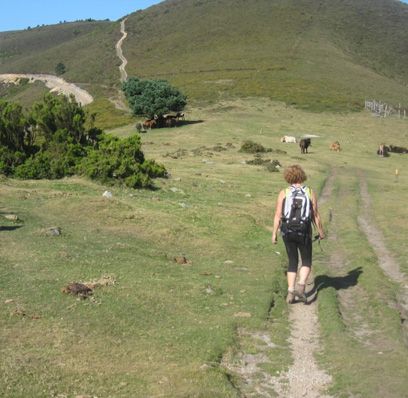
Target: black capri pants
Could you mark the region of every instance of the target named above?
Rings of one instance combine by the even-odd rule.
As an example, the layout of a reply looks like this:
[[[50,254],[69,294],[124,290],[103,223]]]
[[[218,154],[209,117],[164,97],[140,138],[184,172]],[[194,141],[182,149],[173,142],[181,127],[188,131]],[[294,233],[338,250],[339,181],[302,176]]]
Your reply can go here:
[[[288,268],[288,272],[297,272],[299,261],[299,252],[301,257],[301,265],[311,268],[312,264],[312,241],[311,236],[307,236],[294,234],[285,234],[282,238],[284,242],[288,257],[289,263]]]

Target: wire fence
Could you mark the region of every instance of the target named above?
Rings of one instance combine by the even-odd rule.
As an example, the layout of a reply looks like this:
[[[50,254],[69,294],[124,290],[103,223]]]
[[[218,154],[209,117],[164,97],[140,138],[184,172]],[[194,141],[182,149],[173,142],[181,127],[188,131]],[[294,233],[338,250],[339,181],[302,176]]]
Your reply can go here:
[[[382,117],[388,117],[390,116],[407,119],[407,110],[402,108],[400,103],[398,107],[394,107],[388,104],[375,100],[365,100],[365,108],[370,109],[375,114]]]

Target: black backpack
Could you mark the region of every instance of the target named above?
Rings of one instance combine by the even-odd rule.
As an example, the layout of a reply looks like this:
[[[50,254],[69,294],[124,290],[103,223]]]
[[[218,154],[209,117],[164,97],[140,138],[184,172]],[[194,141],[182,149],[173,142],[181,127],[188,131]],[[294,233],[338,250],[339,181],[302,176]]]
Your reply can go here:
[[[286,195],[283,204],[281,226],[281,232],[282,236],[289,234],[306,235],[312,235],[313,208],[310,188],[305,186],[300,187],[290,186],[285,191]]]

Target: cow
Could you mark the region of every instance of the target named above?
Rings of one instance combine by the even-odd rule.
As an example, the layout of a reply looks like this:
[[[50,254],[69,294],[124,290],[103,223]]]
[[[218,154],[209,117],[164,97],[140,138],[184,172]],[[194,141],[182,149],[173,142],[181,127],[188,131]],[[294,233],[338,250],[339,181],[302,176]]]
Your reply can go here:
[[[141,123],[137,123],[136,126],[136,128],[137,130],[139,134],[142,128],[142,124]]]
[[[166,127],[176,127],[179,121],[180,120],[176,117],[167,117],[165,120]]]
[[[301,149],[301,154],[306,153],[308,153],[308,147],[311,146],[311,139],[309,138],[305,138],[307,139],[302,139],[299,143],[299,145]]]
[[[340,152],[341,148],[340,147],[340,143],[337,141],[333,142],[330,146],[330,150],[331,150],[335,151]]]
[[[390,152],[399,153],[408,153],[407,148],[395,146],[393,145],[389,145],[389,150]]]
[[[291,136],[284,136],[281,138],[281,142],[292,143],[297,143],[297,141],[295,137]]]
[[[184,113],[179,112],[176,114],[176,118],[180,119],[185,120],[185,116]]]
[[[154,125],[156,125],[156,121],[154,120],[148,120],[144,122],[143,121],[143,126],[146,130],[146,128],[150,130],[151,130]]]

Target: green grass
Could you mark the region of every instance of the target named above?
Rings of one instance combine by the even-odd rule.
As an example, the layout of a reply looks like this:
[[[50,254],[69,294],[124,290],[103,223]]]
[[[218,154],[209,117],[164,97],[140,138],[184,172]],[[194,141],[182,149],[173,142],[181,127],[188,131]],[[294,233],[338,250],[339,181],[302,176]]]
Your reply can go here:
[[[257,352],[252,338],[238,335],[238,330],[267,330],[276,348],[266,350],[271,362],[265,366],[269,372],[286,371],[292,360],[287,339],[290,333],[285,302],[284,248],[281,241],[274,247],[269,240],[277,194],[284,184],[281,172],[269,173],[264,167],[241,163],[254,155],[240,152],[241,144],[248,139],[279,152],[264,153],[261,157],[277,159],[284,166],[299,162],[306,170],[309,184],[320,193],[332,168],[338,169],[332,196],[320,209],[329,236],[337,234],[337,241],[322,241],[323,253],[316,250],[314,274],[319,284],[319,320],[322,331],[320,363],[333,377],[332,393],[341,396],[378,396],[399,397],[404,394],[407,350],[403,343],[399,314],[388,303],[395,301],[397,288],[379,269],[372,249],[358,227],[357,218],[360,201],[357,169],[364,171],[369,185],[375,219],[385,236],[387,245],[406,272],[404,238],[406,213],[403,207],[395,208],[395,199],[404,189],[403,154],[380,159],[374,154],[380,141],[402,146],[406,139],[407,120],[373,118],[369,113],[341,115],[307,113],[266,100],[253,99],[219,103],[213,109],[191,108],[186,111],[187,121],[181,127],[148,131],[141,134],[144,154],[166,165],[171,177],[156,181],[157,190],[152,191],[109,188],[80,178],[71,178],[55,181],[24,181],[1,179],[0,215],[17,214],[18,222],[0,218],[0,278],[1,370],[0,387],[7,398],[87,395],[125,397],[143,396],[190,397],[238,397],[240,381],[220,364],[223,357],[236,358],[241,349]],[[67,283],[97,280],[107,275],[117,283],[95,289],[92,298],[80,301],[59,291]],[[309,154],[301,157],[298,145],[279,143],[283,134],[292,135],[315,134]],[[351,308],[337,298],[343,282],[352,280],[358,284],[352,292]],[[108,132],[124,137],[137,133],[133,123]],[[330,255],[339,251],[345,257],[342,270],[329,265]],[[56,225],[62,229],[62,236],[46,236],[43,231]],[[329,152],[329,144],[338,139],[343,149],[340,153]],[[39,315],[40,319],[9,315],[16,310]],[[191,264],[177,264],[171,261],[183,254]],[[400,167],[400,183],[394,183],[393,169]],[[375,332],[362,336],[358,333],[361,325]],[[106,188],[112,191],[113,199],[101,197]],[[394,218],[401,232],[395,234]],[[386,217],[391,210],[399,217]],[[238,313],[248,313],[251,317],[240,317]]]
[[[221,101],[247,97],[270,98],[304,110],[315,112],[362,111],[365,99],[376,99],[396,107],[401,104],[402,109],[408,109],[407,80],[407,53],[402,44],[407,41],[407,6],[401,3],[382,0],[367,3],[363,0],[350,0],[339,2],[325,1],[318,3],[307,1],[281,0],[235,1],[229,0],[192,2],[188,0],[179,0],[160,4],[130,14],[126,21],[127,38],[123,43],[123,53],[128,61],[126,68],[127,75],[143,78],[163,77],[185,93],[190,104],[195,106],[216,104]],[[19,32],[0,32],[2,71],[12,73],[55,73],[55,66],[61,61],[68,69],[62,77],[90,91],[97,102],[90,107],[98,110],[101,127],[112,127],[122,125],[117,109],[105,99],[114,97],[121,86],[119,70],[120,61],[115,52],[115,45],[121,36],[118,22],[99,21],[67,23],[37,28]]]

